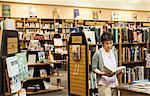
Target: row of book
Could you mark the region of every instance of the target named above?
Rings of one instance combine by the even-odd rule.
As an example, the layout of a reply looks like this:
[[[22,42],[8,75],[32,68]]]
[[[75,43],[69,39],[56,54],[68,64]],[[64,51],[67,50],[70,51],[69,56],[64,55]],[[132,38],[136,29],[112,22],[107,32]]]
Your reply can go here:
[[[139,80],[144,80],[144,66],[135,66],[133,67],[127,67],[123,75],[123,83],[131,83],[132,81]]]
[[[123,47],[122,50],[122,62],[136,62],[145,61],[146,53],[146,48],[143,46],[135,46],[131,45],[133,46]]]

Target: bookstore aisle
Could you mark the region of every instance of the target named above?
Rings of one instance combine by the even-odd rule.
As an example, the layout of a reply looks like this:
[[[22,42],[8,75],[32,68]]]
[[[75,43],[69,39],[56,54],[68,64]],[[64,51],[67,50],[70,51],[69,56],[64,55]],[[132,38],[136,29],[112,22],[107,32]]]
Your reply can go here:
[[[117,80],[113,78],[118,78],[118,85],[116,88],[118,96],[139,96],[150,96],[150,6],[150,0],[0,0],[0,96],[101,96],[102,93],[98,92],[100,87],[98,84],[115,86],[111,83]],[[96,56],[95,53],[99,54],[107,54],[104,44],[101,40],[104,33],[106,33],[105,40],[108,34],[112,34],[111,43],[113,46],[111,52],[116,54],[108,53],[108,56]],[[95,74],[94,67],[96,70],[101,69],[101,74]],[[112,61],[111,64],[116,64],[110,67],[109,61]],[[104,82],[103,79],[109,79]],[[100,47],[102,51],[99,51]],[[94,57],[95,55],[95,59],[91,59]],[[100,64],[101,61],[104,64]]]

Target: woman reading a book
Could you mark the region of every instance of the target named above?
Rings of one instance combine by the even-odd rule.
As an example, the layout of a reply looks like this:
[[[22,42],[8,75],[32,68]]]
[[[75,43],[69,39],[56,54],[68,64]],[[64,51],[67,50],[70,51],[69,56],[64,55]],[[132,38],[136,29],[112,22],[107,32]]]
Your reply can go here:
[[[97,75],[98,87],[98,91],[100,95],[101,96],[117,96],[117,90],[115,88],[118,84],[118,80],[116,74],[115,75],[115,71],[117,68],[117,55],[115,51],[113,49],[113,38],[112,34],[108,32],[104,32],[101,37],[102,46],[103,47],[98,50],[98,52],[97,50],[93,56],[92,61],[92,67],[93,73],[94,71]]]

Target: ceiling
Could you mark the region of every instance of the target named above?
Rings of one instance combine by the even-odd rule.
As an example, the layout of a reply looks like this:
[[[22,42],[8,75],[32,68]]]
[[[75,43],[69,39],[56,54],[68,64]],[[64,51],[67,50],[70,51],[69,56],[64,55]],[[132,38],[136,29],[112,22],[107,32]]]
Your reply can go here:
[[[49,4],[60,5],[73,6],[86,7],[101,8],[109,8],[118,9],[133,10],[141,10],[150,11],[150,0],[0,0],[1,1],[13,2],[28,3],[43,4]]]

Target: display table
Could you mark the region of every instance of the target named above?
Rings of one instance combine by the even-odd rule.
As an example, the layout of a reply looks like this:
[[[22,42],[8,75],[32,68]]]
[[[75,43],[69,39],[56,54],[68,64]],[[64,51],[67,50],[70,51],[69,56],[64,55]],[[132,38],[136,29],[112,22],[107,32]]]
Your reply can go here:
[[[127,84],[123,84],[117,87],[117,88],[120,92],[120,96],[150,96],[150,88],[144,88],[138,87],[131,85]]]

